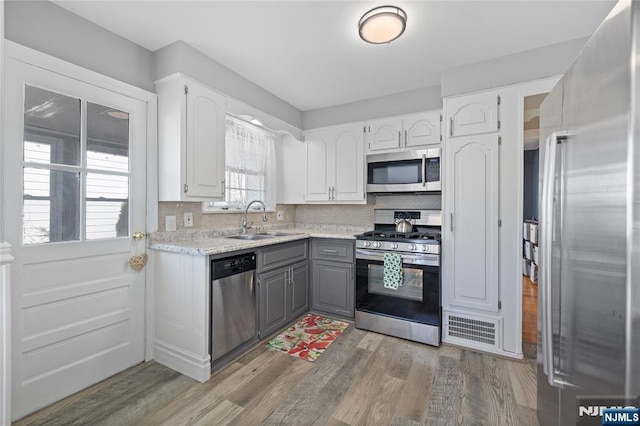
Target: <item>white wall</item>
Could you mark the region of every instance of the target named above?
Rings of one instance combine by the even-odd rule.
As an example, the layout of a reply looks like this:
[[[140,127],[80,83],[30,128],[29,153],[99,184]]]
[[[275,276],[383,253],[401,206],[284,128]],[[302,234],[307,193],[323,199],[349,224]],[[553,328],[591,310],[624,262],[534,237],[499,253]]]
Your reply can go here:
[[[562,74],[566,71],[590,38],[586,37],[527,51],[461,66],[444,71],[441,76],[442,97],[451,96],[494,88],[511,84],[530,81]]]
[[[296,108],[264,89],[215,61],[184,42],[178,41],[154,52],[155,80],[174,73],[180,72],[195,79],[212,88],[282,120],[298,128],[302,128],[302,112]]]
[[[5,35],[7,39],[127,83],[154,92],[153,79],[153,60],[151,52],[115,34],[48,1],[12,1],[5,1]]]
[[[421,89],[358,101],[340,105],[303,112],[303,129],[308,129],[359,121],[438,109],[443,108],[440,86],[429,86]]]

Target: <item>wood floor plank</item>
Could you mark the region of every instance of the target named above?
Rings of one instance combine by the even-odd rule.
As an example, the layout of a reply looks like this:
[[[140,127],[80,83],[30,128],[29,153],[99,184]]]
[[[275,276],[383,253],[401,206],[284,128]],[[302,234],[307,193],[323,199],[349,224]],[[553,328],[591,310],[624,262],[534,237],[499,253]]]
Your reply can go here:
[[[440,347],[440,351],[439,356],[444,356],[459,360],[461,355],[460,352],[460,348],[453,346],[445,344],[441,346]]]
[[[437,365],[438,355],[438,349],[417,344],[413,346],[413,353],[411,366],[401,394],[397,404],[396,411],[392,423],[395,424],[409,424],[412,422],[422,423],[425,419],[428,403],[428,397]]]
[[[196,422],[191,424],[195,426],[206,426],[215,425],[220,426],[232,424],[240,424],[235,422],[235,419],[239,414],[243,412],[243,408],[234,404],[228,400],[224,400]]]
[[[273,380],[270,386],[266,388],[264,392],[256,391],[256,396],[245,405],[243,412],[233,419],[235,424],[244,425],[259,424],[270,415],[295,386],[299,384],[310,371],[316,368],[312,362],[295,359],[288,370],[283,372],[280,376]]]
[[[217,386],[227,377],[232,375],[244,366],[238,363],[231,363],[222,370],[212,376],[210,380],[204,383],[198,383],[180,394],[175,396],[172,400],[167,402],[160,409],[147,413],[147,415],[140,418],[139,424],[148,426],[160,424],[167,419],[172,417],[189,409],[192,404],[201,399],[203,395],[209,392]]]
[[[370,332],[368,332],[361,340],[357,347],[363,349],[371,351],[375,351],[383,339],[384,336],[381,334]]]
[[[536,401],[537,397],[536,390],[536,375],[530,364],[519,362],[508,362],[508,370],[511,381],[514,397],[518,404],[524,406],[534,409],[537,407]]]
[[[398,400],[406,381],[389,375],[384,375],[377,391],[373,391],[375,396],[372,400],[368,410],[365,412],[364,420],[360,423],[366,425],[385,425],[390,423],[394,415]]]
[[[337,405],[345,396],[352,383],[364,370],[372,354],[370,351],[357,348],[350,352],[350,356],[337,370],[332,363],[327,363],[313,372],[290,391],[288,395],[263,423],[273,425],[288,424],[302,424],[311,423],[320,425],[326,423]]]
[[[307,362],[280,352],[277,357],[272,359],[268,367],[261,370],[248,381],[241,386],[232,391],[225,391],[225,398],[231,402],[239,406],[244,407],[254,398],[264,392],[267,388],[271,387],[276,380],[284,373],[291,368],[294,362],[301,363]]]
[[[459,366],[459,361],[446,355],[451,354],[450,350],[445,352],[441,351],[438,360],[438,368],[437,372],[434,376],[428,397],[426,417],[426,424],[431,425],[448,425],[452,423],[452,419],[456,419],[460,410],[461,404],[460,397],[462,390],[462,375]]]
[[[462,374],[462,392],[460,396],[460,411],[457,418],[458,424],[481,425],[490,424],[485,393],[483,388],[487,377],[485,370],[483,359],[483,355],[474,351],[463,349],[461,352],[460,369]]]
[[[382,378],[385,377],[395,362],[400,339],[390,337],[381,343],[367,364],[364,373],[353,384],[349,389],[347,395],[340,402],[333,414],[333,418],[351,424],[358,424],[363,421],[372,406],[373,402],[381,392],[384,393]],[[393,396],[388,395],[389,399]]]
[[[490,355],[483,355],[483,359],[486,377],[485,386],[483,390],[488,418],[488,424],[519,424],[517,410],[517,406],[512,388],[507,365],[508,360],[501,359]]]

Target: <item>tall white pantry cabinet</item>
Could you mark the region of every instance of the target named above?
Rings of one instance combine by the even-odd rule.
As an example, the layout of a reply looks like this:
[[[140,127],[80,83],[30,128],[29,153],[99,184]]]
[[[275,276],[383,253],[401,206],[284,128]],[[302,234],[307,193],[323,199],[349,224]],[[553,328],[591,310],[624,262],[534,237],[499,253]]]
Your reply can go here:
[[[522,273],[523,135],[524,97],[549,92],[559,77],[545,79],[444,99],[444,134],[442,268],[443,341],[454,344],[517,358],[522,358],[521,322],[522,312]]]

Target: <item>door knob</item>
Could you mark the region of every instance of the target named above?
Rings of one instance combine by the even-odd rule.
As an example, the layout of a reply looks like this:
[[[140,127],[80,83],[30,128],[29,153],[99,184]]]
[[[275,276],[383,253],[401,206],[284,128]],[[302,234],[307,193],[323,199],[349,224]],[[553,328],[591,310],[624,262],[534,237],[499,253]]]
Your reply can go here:
[[[141,232],[137,231],[133,233],[133,239],[136,240],[141,240],[145,239],[146,235],[144,232]]]

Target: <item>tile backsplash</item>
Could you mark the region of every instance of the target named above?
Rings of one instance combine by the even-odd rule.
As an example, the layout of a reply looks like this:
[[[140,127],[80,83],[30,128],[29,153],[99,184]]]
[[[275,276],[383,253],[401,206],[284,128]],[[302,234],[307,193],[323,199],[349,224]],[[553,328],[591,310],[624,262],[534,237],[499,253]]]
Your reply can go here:
[[[158,211],[159,215],[158,231],[162,232],[166,231],[165,226],[165,216],[176,216],[177,230],[192,230],[225,228],[232,228],[237,227],[240,232],[242,220],[242,212],[224,213],[202,213],[202,203],[198,202],[160,202]],[[277,205],[276,210],[284,211],[284,221],[276,221],[276,212],[271,212],[267,214],[269,220],[266,224],[273,226],[287,226],[295,223],[295,206],[291,205]],[[250,212],[247,219],[254,222],[254,226],[262,226],[262,212]],[[193,212],[193,227],[184,227],[184,213]]]
[[[254,226],[283,227],[298,225],[324,225],[373,227],[373,209],[378,208],[401,209],[441,209],[441,194],[413,194],[395,195],[378,195],[370,199],[370,203],[362,205],[327,205],[319,204],[297,205],[277,205],[276,210],[284,211],[284,221],[277,221],[275,212],[267,213],[269,221],[263,224],[261,212],[250,212],[247,219],[254,222]],[[224,213],[202,213],[200,202],[159,202],[159,232],[165,232],[165,216],[176,216],[177,231],[193,230],[192,231],[236,228],[240,230],[242,219],[242,212]],[[184,227],[184,213],[193,212],[193,227]]]

